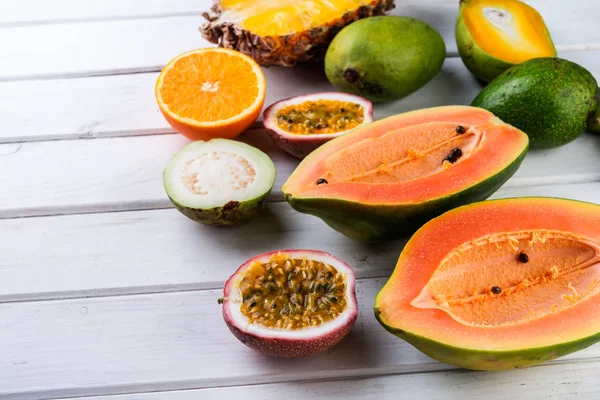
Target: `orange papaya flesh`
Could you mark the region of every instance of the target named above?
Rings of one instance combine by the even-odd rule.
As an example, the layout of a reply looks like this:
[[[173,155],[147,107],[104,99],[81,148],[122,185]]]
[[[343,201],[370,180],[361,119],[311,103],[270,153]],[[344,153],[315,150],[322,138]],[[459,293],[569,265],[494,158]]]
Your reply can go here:
[[[479,370],[498,370],[534,365],[583,349],[600,340],[600,317],[597,313],[600,301],[600,206],[571,200],[534,197],[488,201],[464,206],[448,212],[424,225],[407,243],[390,278],[377,296],[374,309],[376,317],[387,330],[404,339],[432,358],[460,367]]]
[[[366,241],[384,240],[410,234],[428,220],[454,207],[487,198],[516,171],[526,153],[528,146],[528,136],[512,126],[505,124],[488,111],[469,106],[444,106],[404,113],[374,122],[328,142],[304,159],[283,186],[284,195],[291,206],[297,210],[318,216],[335,229],[353,238]]]

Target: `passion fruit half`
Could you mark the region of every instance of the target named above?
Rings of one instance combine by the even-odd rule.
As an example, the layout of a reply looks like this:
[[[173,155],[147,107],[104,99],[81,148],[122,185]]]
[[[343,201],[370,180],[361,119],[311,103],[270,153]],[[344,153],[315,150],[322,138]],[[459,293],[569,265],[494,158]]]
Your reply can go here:
[[[342,135],[358,127],[372,122],[372,102],[361,97],[339,92],[330,92],[328,93],[317,93],[293,97],[274,103],[264,111],[264,127],[278,147],[292,155],[301,159],[324,143],[334,138]]]
[[[276,169],[271,159],[263,152],[247,144],[227,139],[213,139],[209,141],[198,141],[190,143],[173,156],[163,172],[163,183],[165,190],[171,201],[182,214],[199,223],[218,226],[233,226],[245,223],[256,217],[264,207],[266,199],[273,187],[276,175]]]
[[[231,332],[245,345],[270,356],[290,358],[305,357],[322,352],[340,342],[350,331],[357,317],[358,311],[355,289],[355,276],[353,270],[341,260],[322,251],[306,250],[283,250],[261,254],[247,261],[225,282],[222,312],[224,319]]]

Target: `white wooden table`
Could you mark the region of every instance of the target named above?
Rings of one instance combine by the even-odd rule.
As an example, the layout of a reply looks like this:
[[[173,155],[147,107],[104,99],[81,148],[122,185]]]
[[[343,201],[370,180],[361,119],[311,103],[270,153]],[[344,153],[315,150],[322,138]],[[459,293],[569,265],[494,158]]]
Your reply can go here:
[[[491,373],[462,371],[434,361],[382,329],[371,313],[375,295],[390,274],[405,241],[370,246],[351,241],[325,226],[319,219],[294,212],[280,197],[280,187],[297,163],[271,146],[259,129],[250,130],[243,138],[268,152],[277,165],[278,177],[267,212],[257,221],[237,229],[214,229],[193,223],[172,208],[162,188],[161,173],[167,160],[188,141],[171,130],[155,105],[153,90],[158,71],[170,58],[186,50],[206,46],[197,29],[202,22],[200,12],[208,8],[208,0],[0,0],[0,399],[78,398],[112,400],[315,398],[432,398],[487,399],[521,398],[600,399],[600,345],[547,364],[524,370]],[[281,360],[265,358],[242,345],[225,328],[217,302],[223,283],[242,261],[261,252],[287,247],[323,249],[347,261],[357,272],[360,315],[351,335],[331,351],[311,359]],[[530,152],[520,170],[494,197],[538,195],[567,197],[600,203],[600,137],[586,134],[575,142],[556,150]],[[375,108],[376,117],[429,106],[469,103],[480,88],[457,56],[453,33],[458,0],[398,0],[394,13],[418,17],[432,24],[445,38],[449,54],[441,73],[423,89],[401,101]],[[579,63],[600,79],[600,10],[596,0],[531,0],[548,24],[561,56]],[[284,96],[331,89],[322,75],[307,74],[308,67],[267,69],[268,104]]]

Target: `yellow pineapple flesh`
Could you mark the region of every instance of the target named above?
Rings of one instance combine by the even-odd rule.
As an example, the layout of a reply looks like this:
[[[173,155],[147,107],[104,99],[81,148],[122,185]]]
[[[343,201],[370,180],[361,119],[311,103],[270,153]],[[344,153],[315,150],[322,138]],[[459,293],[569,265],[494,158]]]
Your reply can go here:
[[[298,62],[322,60],[327,46],[339,30],[355,20],[375,15],[381,15],[394,7],[394,0],[221,0],[215,2],[211,13],[202,14],[209,21],[200,28],[205,39],[221,46],[237,50],[249,55],[262,65],[275,65],[292,66]]]

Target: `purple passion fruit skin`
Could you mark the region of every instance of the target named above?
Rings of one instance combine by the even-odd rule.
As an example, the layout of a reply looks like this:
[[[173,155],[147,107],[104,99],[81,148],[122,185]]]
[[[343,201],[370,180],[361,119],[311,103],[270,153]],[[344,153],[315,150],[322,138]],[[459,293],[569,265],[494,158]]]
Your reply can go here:
[[[306,250],[281,250],[261,254],[245,262],[225,283],[222,312],[226,324],[235,337],[248,347],[270,356],[286,358],[306,357],[320,353],[340,342],[351,330],[357,317],[358,309],[355,291],[355,275],[351,268],[344,262],[322,251]]]
[[[278,147],[297,158],[301,159],[326,142],[334,138],[342,135],[358,127],[372,122],[372,103],[362,97],[340,92],[331,92],[327,93],[317,93],[293,97],[276,102],[267,108],[264,112],[264,128]]]

